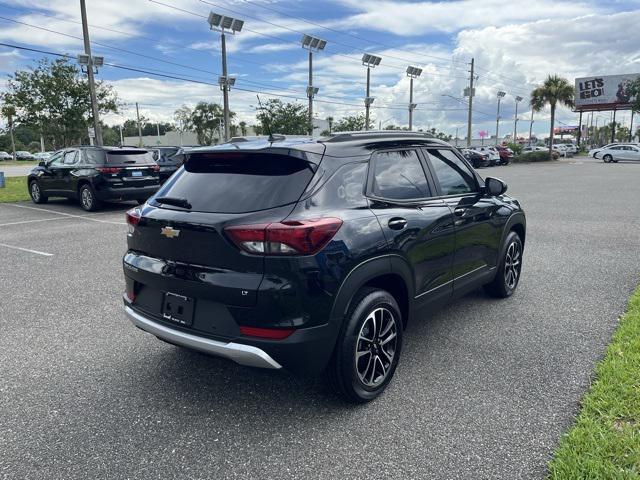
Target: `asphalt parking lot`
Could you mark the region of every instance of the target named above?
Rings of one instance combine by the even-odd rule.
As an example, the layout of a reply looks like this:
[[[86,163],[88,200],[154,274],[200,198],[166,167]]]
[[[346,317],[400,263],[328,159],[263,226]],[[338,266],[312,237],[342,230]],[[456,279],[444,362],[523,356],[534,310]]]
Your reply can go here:
[[[61,199],[39,207],[30,203],[0,204],[0,477],[9,479],[70,478],[400,478],[544,478],[546,465],[562,432],[569,427],[593,371],[640,276],[638,248],[640,244],[640,164],[607,164],[580,158],[547,164],[517,165],[481,170],[484,175],[499,176],[509,183],[509,192],[522,201],[529,220],[522,281],[516,294],[507,300],[490,299],[479,290],[447,308],[414,320],[406,333],[402,359],[392,385],[379,400],[364,406],[347,406],[330,393],[320,379],[299,378],[286,373],[249,369],[224,360],[179,350],[133,328],[123,317],[121,257],[125,249],[124,211],[132,205],[114,205],[97,214],[86,214],[77,205]]]

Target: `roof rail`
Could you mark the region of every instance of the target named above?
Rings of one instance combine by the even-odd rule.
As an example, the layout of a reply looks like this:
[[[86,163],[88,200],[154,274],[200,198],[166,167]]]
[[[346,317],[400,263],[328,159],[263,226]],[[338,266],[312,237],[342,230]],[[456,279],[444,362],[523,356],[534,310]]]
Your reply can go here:
[[[361,131],[339,132],[321,138],[319,141],[326,142],[337,142],[353,140],[388,138],[410,138],[433,139],[437,138],[429,132],[420,132],[401,130],[370,130],[368,131]]]

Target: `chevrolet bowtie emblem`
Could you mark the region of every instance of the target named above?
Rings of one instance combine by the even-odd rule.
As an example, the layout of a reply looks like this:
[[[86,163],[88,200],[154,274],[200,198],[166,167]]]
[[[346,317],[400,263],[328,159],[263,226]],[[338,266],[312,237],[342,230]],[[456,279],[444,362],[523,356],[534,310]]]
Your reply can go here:
[[[163,235],[169,239],[178,237],[180,233],[180,230],[173,229],[172,227],[163,227],[161,230],[161,235]]]

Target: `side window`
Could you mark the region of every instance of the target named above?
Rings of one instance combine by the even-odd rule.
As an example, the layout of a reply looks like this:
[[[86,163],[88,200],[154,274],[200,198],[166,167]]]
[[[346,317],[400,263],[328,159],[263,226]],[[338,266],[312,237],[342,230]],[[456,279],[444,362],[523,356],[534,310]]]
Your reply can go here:
[[[373,157],[373,171],[372,192],[376,197],[394,200],[406,200],[426,198],[431,196],[431,194],[422,165],[417,152],[413,150],[399,150],[401,151],[378,152]]]
[[[465,164],[450,150],[430,149],[428,151],[430,160],[441,188],[442,195],[451,195],[471,193],[477,191],[477,183],[473,174]]]
[[[77,155],[77,151],[73,150],[71,151],[65,152],[64,157],[64,165],[72,165],[76,163]]]
[[[50,166],[57,166],[61,165],[64,159],[64,152],[56,152],[51,158],[48,164]]]

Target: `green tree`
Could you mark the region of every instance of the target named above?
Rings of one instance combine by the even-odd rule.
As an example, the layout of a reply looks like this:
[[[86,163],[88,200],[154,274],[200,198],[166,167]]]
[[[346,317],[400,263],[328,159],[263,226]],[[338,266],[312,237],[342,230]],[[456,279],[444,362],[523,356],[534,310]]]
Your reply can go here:
[[[45,59],[39,61],[35,67],[29,70],[18,71],[8,79],[6,92],[2,95],[4,103],[13,105],[16,110],[16,120],[41,134],[56,148],[79,143],[88,138],[87,127],[92,124],[90,96],[87,78],[80,71],[77,66],[66,59],[58,59],[52,62]],[[96,82],[96,90],[99,110],[102,114],[118,111],[117,96],[113,88],[101,82]]]
[[[355,131],[360,131],[365,129],[365,114],[359,114],[357,115],[344,117],[338,121],[334,128],[334,132]],[[373,128],[373,123],[370,121],[369,129]]]
[[[248,135],[247,134],[247,123],[243,121],[242,121],[238,123],[241,131],[241,135],[244,136]]]
[[[216,142],[224,121],[224,115],[222,107],[216,103],[199,102],[194,109],[191,116],[190,122],[197,135],[199,145],[210,145]],[[230,112],[230,119],[235,116],[235,112]]]
[[[188,105],[183,105],[174,111],[174,120],[177,126],[177,130],[181,133],[187,131],[192,128],[191,121],[191,117],[193,113],[192,109]]]
[[[278,99],[271,99],[264,103],[263,108],[259,108],[256,117],[261,124],[263,132],[270,132],[274,134],[307,135],[309,127],[308,120],[308,108],[296,102],[284,103]]]
[[[539,112],[548,104],[551,110],[549,145],[549,155],[552,159],[553,151],[553,145],[556,109],[558,105],[563,105],[569,108],[573,108],[574,104],[574,97],[575,93],[574,88],[567,79],[554,75],[549,75],[545,81],[531,92],[530,105],[535,112]]]

